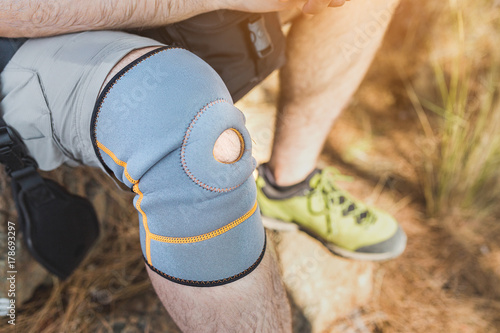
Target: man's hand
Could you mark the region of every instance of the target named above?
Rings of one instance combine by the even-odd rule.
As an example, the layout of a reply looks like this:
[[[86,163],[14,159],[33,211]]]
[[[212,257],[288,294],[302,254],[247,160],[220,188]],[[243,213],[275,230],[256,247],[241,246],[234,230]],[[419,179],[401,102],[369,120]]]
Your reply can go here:
[[[301,8],[305,14],[318,14],[329,7],[339,7],[345,4],[345,2],[350,0],[252,0],[225,0],[223,7],[230,9],[248,12],[268,12],[279,11],[297,8]]]
[[[227,9],[240,11],[247,12],[255,12],[259,13],[270,12],[274,12],[302,7],[308,0],[223,0],[222,8]]]
[[[346,0],[310,0],[303,6],[302,11],[307,14],[318,14],[324,10],[329,7],[339,7],[344,5]]]

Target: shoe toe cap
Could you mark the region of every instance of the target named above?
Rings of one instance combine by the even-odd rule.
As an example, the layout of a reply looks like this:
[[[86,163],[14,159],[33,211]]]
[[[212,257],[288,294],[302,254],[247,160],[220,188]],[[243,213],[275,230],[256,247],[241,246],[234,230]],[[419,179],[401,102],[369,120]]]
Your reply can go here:
[[[397,229],[393,236],[388,239],[378,243],[356,249],[357,253],[375,254],[386,255],[386,258],[380,259],[382,260],[394,258],[398,256],[403,253],[406,247],[407,237],[405,233],[402,228],[398,225]]]

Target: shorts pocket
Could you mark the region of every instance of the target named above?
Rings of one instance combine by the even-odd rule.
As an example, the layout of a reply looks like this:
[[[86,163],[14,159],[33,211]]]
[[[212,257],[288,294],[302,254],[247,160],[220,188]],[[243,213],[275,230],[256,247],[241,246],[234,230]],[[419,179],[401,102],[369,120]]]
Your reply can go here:
[[[1,97],[0,104],[4,119],[6,123],[16,130],[26,145],[30,153],[35,159],[42,170],[51,170],[59,166],[65,161],[65,157],[58,147],[53,139],[53,134],[51,114],[37,73],[30,70],[19,68],[11,68],[7,67],[1,74]]]

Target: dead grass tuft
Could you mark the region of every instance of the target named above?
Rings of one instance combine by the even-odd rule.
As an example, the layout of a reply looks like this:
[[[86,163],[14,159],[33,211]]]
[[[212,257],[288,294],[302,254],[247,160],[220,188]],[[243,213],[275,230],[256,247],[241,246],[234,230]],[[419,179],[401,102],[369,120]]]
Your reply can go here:
[[[426,151],[427,159],[422,181],[429,214],[444,214],[454,207],[459,207],[463,212],[468,211],[475,215],[480,214],[487,216],[498,211],[497,202],[500,195],[500,114],[499,85],[500,75],[499,67],[500,55],[498,48],[500,17],[498,10],[494,10],[495,5],[488,1],[474,1],[463,0],[449,2],[442,12],[439,22],[440,29],[431,40],[432,44],[430,55],[434,80],[430,82],[436,95],[422,94],[420,100],[413,99],[413,103],[417,110],[424,109],[438,115],[433,117],[434,131],[429,130],[429,120],[420,112],[420,119],[427,137],[437,143],[434,150]]]

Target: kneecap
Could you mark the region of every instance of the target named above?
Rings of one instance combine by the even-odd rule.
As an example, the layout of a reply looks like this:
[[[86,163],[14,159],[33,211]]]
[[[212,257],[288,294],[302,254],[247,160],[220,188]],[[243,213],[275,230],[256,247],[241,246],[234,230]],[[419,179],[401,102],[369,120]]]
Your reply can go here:
[[[256,201],[256,191],[252,173],[256,165],[251,153],[251,139],[246,129],[244,116],[233,104],[225,85],[213,69],[196,56],[184,49],[167,47],[148,53],[123,69],[105,87],[96,104],[91,125],[91,136],[95,150],[104,167],[135,192],[134,204],[139,214],[140,240],[145,261],[153,271],[172,281],[192,286],[213,286],[231,282],[248,274],[259,264],[265,252],[265,235]],[[219,147],[229,146],[229,151],[220,153]]]

